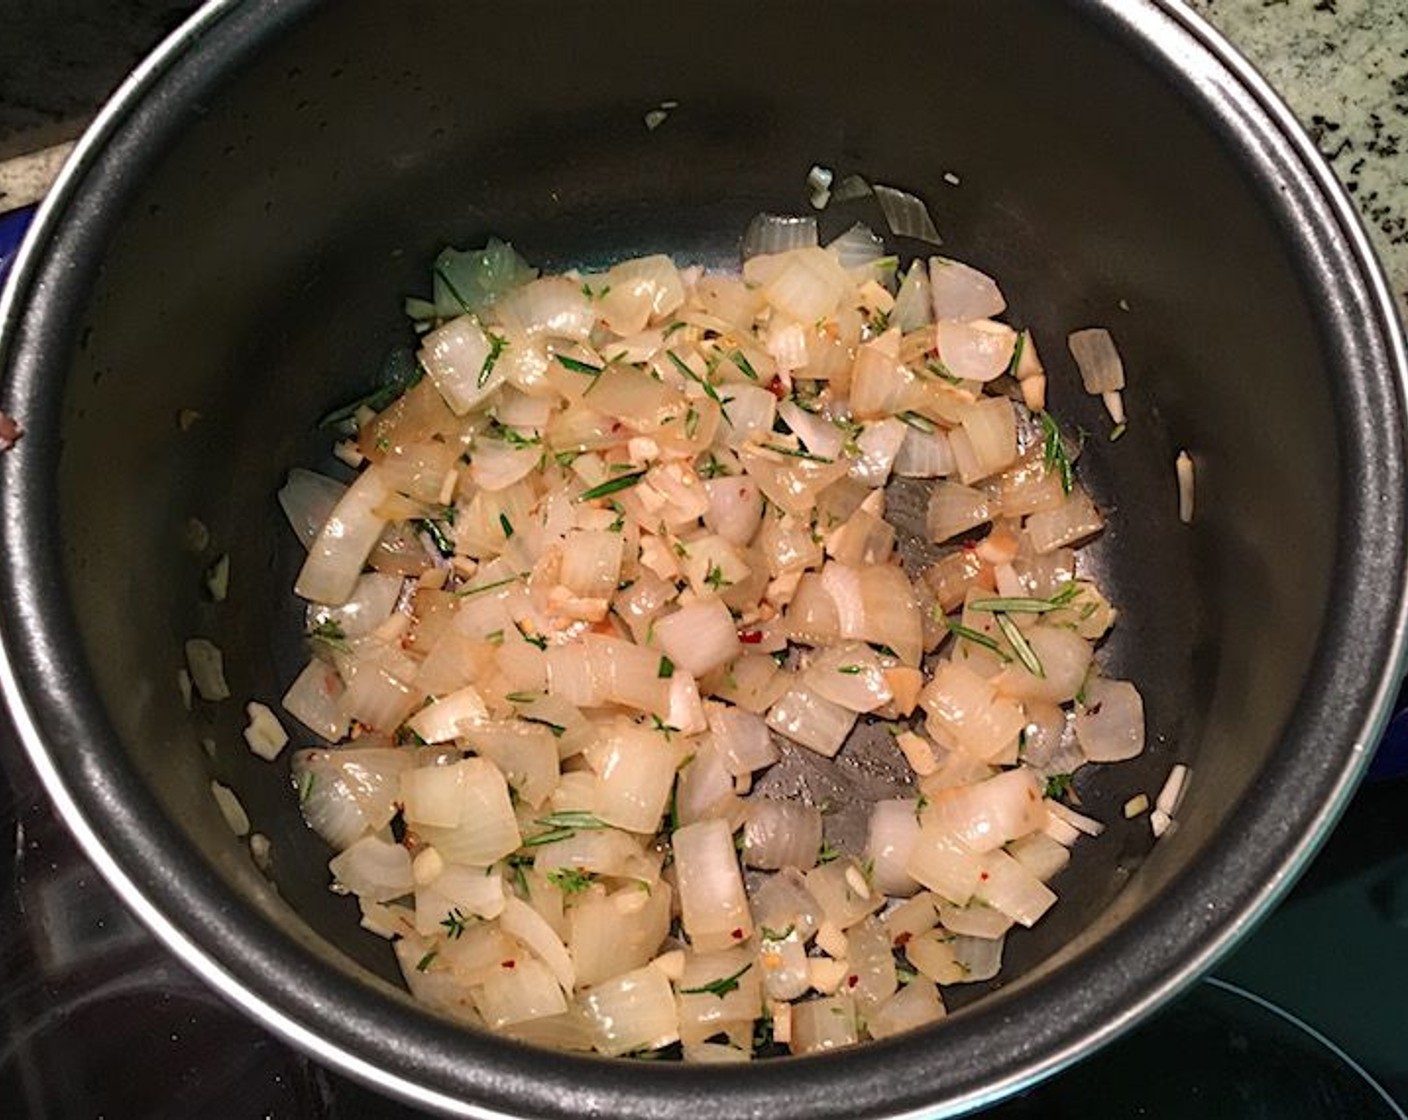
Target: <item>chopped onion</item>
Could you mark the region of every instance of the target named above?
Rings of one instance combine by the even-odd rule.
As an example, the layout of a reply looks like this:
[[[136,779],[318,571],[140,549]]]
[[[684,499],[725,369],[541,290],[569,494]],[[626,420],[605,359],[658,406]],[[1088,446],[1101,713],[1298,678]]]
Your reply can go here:
[[[871,866],[871,880],[876,889],[892,896],[909,896],[918,889],[918,883],[905,868],[919,833],[919,822],[916,799],[898,799],[877,802],[871,812],[866,850]]]
[[[893,324],[906,333],[928,326],[933,320],[932,292],[928,272],[922,260],[916,259],[911,264],[900,285],[890,317]]]
[[[822,836],[821,812],[813,807],[760,797],[748,803],[743,832],[742,858],[745,866],[770,870],[791,866],[805,871],[815,863]]]
[[[936,256],[929,260],[929,281],[932,294],[933,317],[940,320],[967,321],[992,318],[1006,310],[1006,302],[992,278],[964,263],[947,258]]]
[[[291,685],[282,699],[284,709],[311,730],[330,742],[337,742],[347,734],[349,721],[342,708],[340,701],[344,688],[341,678],[335,670],[317,658],[312,658]]]
[[[411,892],[414,885],[411,869],[411,859],[407,850],[401,845],[372,836],[367,836],[354,843],[330,862],[329,867],[337,883],[347,891],[378,902],[389,901]]]
[[[1068,347],[1078,366],[1086,392],[1095,395],[1123,389],[1125,385],[1123,363],[1109,331],[1103,328],[1090,328],[1073,332],[1068,337]]]
[[[946,434],[938,430],[927,432],[907,426],[904,440],[895,458],[893,470],[897,476],[911,478],[937,478],[952,474],[956,469],[956,462]]]
[[[287,481],[278,493],[278,499],[288,521],[306,550],[310,547],[347,489],[345,484],[318,473],[300,468],[294,468],[289,473]]]
[[[800,248],[813,247],[818,244],[817,223],[816,218],[811,216],[792,217],[766,213],[760,213],[753,218],[745,233],[742,244],[742,257],[744,261],[766,254],[778,254]]]
[[[942,244],[942,240],[935,226],[927,206],[922,200],[907,191],[880,184],[874,184],[873,189],[891,233],[900,236],[920,240],[936,246]]]
[[[1129,682],[1096,677],[1086,684],[1083,704],[1078,705],[1074,719],[1075,734],[1085,758],[1093,762],[1115,762],[1137,757],[1144,749],[1144,714],[1142,698],[1134,685]]]
[[[657,969],[647,966],[624,973],[589,989],[579,996],[578,1005],[596,1049],[607,1055],[616,1056],[635,1051],[657,1049],[679,1040],[679,1027],[675,996],[669,980]]]
[[[1171,816],[1175,813],[1182,799],[1190,772],[1188,767],[1182,764],[1174,764],[1155,801],[1156,807]]]
[[[941,543],[991,520],[992,514],[989,496],[983,492],[954,482],[938,481],[931,488],[926,517],[926,522],[930,540]]]
[[[946,1014],[946,1009],[935,984],[926,977],[914,979],[898,989],[896,993],[870,1014],[867,1020],[869,1032],[877,1039],[882,1039],[940,1021]]]
[[[1043,827],[1046,815],[1042,802],[1042,791],[1030,770],[1019,768],[1006,771],[977,784],[944,790],[934,794],[924,814],[926,822],[953,836],[974,852],[986,852]]]
[[[363,567],[386,526],[386,520],[374,512],[392,496],[374,465],[362,472],[339,501],[313,543],[295,585],[295,594],[315,602],[336,605],[346,602],[355,589]]]
[[[965,982],[978,982],[992,979],[1000,973],[1005,938],[1001,936],[990,938],[979,936],[960,936],[953,938],[952,947],[955,958],[963,969]]]
[[[706,703],[705,710],[714,748],[730,772],[738,777],[769,766],[780,757],[765,721],[755,714],[738,707],[715,703]]]
[[[753,934],[753,925],[729,826],[726,821],[715,818],[684,826],[674,832],[672,839],[683,926],[691,944],[699,951],[714,951],[740,944]]]
[[[793,685],[770,708],[767,718],[768,726],[789,739],[826,757],[833,757],[845,741],[856,721],[856,713],[822,697],[808,688]]]
[[[842,267],[848,270],[867,264],[885,256],[883,241],[868,227],[861,223],[857,223],[825,245],[828,251],[835,254]]]
[[[660,646],[675,664],[683,667],[697,677],[702,677],[733,659],[741,649],[736,628],[728,609],[720,599],[711,597],[696,602],[658,620],[655,625],[655,635]]]
[[[1010,365],[1017,334],[1006,325],[988,320],[957,322],[940,319],[936,329],[937,348],[943,364],[952,375],[961,379],[982,382],[990,381],[1002,375]]]

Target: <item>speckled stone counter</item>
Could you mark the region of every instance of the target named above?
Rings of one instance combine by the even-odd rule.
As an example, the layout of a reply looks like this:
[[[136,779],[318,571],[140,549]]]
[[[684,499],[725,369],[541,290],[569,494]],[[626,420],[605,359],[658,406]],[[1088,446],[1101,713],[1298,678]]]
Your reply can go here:
[[[1408,0],[1192,0],[1191,6],[1215,26],[1254,63],[1295,112],[1356,201],[1398,297],[1400,311],[1408,315]]]

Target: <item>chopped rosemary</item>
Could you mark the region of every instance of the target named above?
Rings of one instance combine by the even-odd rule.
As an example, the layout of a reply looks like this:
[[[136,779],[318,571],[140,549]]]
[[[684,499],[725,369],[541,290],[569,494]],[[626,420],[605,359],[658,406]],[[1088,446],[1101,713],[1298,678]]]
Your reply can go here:
[[[560,889],[564,894],[569,895],[584,891],[591,885],[595,878],[593,873],[570,867],[561,867],[548,872],[547,876],[548,880]]]
[[[759,445],[768,450],[792,457],[827,464],[834,464],[834,459],[809,452],[799,448],[790,448],[776,444],[769,443]]]
[[[858,664],[849,664],[838,667],[837,672],[847,675],[858,675],[864,672],[865,666]]]
[[[525,848],[541,846],[570,838],[576,834],[576,830],[569,828],[555,828],[536,835],[523,839],[521,846]]]
[[[749,962],[737,971],[729,976],[714,980],[698,987],[682,988],[678,989],[680,994],[711,994],[721,999],[739,988],[739,979],[750,970],[753,962]]]
[[[431,519],[421,519],[416,522],[431,539],[432,544],[441,555],[446,557],[453,556],[455,551],[454,544],[446,535],[439,522]]]
[[[604,368],[584,361],[560,354],[555,354],[555,359],[568,370],[594,377],[600,374]]]
[[[1069,773],[1059,773],[1047,777],[1044,789],[1044,797],[1051,799],[1058,799],[1063,797],[1071,790],[1073,782],[1073,775]]]
[[[326,619],[314,626],[308,633],[308,637],[344,652],[348,650],[346,635],[340,623],[333,619]]]
[[[739,347],[728,352],[728,357],[739,370],[748,378],[755,381],[759,380],[759,375],[749,360]]]
[[[541,693],[533,691],[517,691],[506,694],[505,699],[512,703],[519,704],[533,703],[540,697]]]
[[[438,954],[437,950],[431,950],[423,955],[417,963],[415,967],[418,972],[426,972]]]
[[[589,830],[605,829],[611,827],[592,813],[578,810],[567,810],[556,812],[536,819],[534,823],[550,828],[563,828]]]
[[[694,439],[698,431],[700,416],[696,408],[692,405],[689,405],[684,420],[684,428],[686,439]]]
[[[1027,334],[1025,330],[1019,332],[1015,341],[1012,356],[1007,371],[1010,376],[1016,377],[1019,366],[1025,349]]]
[[[510,520],[506,514],[501,512],[498,516],[498,520],[504,534],[506,540],[510,539],[514,536],[515,530]]]
[[[1038,614],[1058,610],[1068,605],[1081,594],[1081,589],[1075,582],[1071,582],[1054,595],[1045,599],[1033,597],[1001,597],[974,599],[968,604],[972,609],[986,612],[1019,613]]]
[[[449,939],[456,940],[462,936],[471,920],[457,907],[450,910],[439,925],[444,928]]]
[[[646,470],[642,469],[604,482],[590,488],[579,495],[577,501],[589,501],[608,496],[629,488],[639,483],[646,474]]]
[[[724,403],[714,387],[710,382],[693,371],[684,360],[679,357],[672,349],[665,352],[674,366],[682,375],[700,385],[708,397],[720,406],[721,413],[726,422],[730,422],[726,411],[723,407]]]
[[[673,334],[686,326],[685,322],[681,320],[675,320],[666,326],[662,333],[662,338],[667,339]]]
[[[904,411],[897,414],[896,418],[912,428],[926,434],[933,434],[936,430],[936,425],[927,418],[913,411]]]
[[[1070,494],[1074,486],[1073,467],[1066,450],[1064,441],[1057,423],[1048,412],[1044,411],[1038,414],[1044,434],[1043,464],[1047,472],[1058,471],[1063,493]]]
[[[948,630],[958,638],[971,642],[994,653],[1004,660],[1010,660],[1002,650],[997,641],[989,635],[944,618],[944,623]]]
[[[540,650],[546,650],[547,646],[547,640],[544,636],[533,633],[525,628],[521,622],[515,621],[514,626],[524,641],[534,646]]]
[[[498,589],[516,582],[522,579],[523,575],[514,575],[454,592],[457,597],[463,598]]]
[[[717,592],[724,588],[732,585],[732,581],[725,578],[722,568],[715,561],[710,561],[703,582],[709,586]]]
[[[675,669],[674,664],[668,656],[662,655],[659,661],[657,673],[658,678],[663,679],[669,679],[673,677]]]
[[[490,350],[484,360],[478,375],[477,388],[483,389],[491,377],[493,369],[502,353],[509,345],[508,340],[503,336],[497,335],[492,332],[485,332],[490,344]]]
[[[1023,633],[1008,615],[998,612],[993,616],[997,625],[1011,646],[1016,657],[1027,670],[1037,677],[1044,678],[1046,674],[1039,658]]]

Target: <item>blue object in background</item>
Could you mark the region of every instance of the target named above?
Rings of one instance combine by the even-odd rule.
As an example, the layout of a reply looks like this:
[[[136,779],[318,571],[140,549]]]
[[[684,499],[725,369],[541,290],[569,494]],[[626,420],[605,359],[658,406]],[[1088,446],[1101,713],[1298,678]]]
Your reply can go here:
[[[0,216],[0,283],[3,283],[13,259],[36,210],[36,206],[29,206]]]

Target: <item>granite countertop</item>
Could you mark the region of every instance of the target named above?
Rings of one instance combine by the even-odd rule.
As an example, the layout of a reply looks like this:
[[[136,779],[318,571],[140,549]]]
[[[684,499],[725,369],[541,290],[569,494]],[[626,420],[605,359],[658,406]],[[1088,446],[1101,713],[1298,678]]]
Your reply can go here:
[[[1191,6],[1216,26],[1258,67],[1294,110],[1355,200],[1384,263],[1402,311],[1408,316],[1408,3],[1403,0],[1190,0]],[[198,5],[189,0],[0,0],[0,183],[0,213],[38,198],[97,104],[150,47]],[[17,163],[12,157],[39,153]]]

